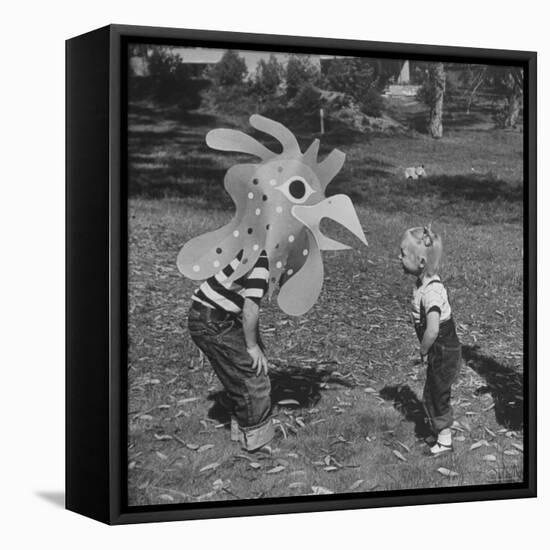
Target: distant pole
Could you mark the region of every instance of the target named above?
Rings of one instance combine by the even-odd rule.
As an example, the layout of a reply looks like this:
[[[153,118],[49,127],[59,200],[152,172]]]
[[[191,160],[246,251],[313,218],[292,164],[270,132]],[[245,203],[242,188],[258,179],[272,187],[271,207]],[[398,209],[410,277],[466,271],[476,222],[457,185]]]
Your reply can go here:
[[[321,107],[320,109],[320,131],[321,135],[324,134],[324,111]]]

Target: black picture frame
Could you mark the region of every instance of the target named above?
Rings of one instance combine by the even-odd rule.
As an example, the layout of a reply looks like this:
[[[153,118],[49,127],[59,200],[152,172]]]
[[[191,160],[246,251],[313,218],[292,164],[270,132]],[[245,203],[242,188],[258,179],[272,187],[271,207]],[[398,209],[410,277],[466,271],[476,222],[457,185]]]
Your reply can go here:
[[[66,508],[109,524],[117,524],[332,510],[533,497],[536,493],[536,216],[537,55],[532,52],[404,44],[117,25],[110,25],[66,41]],[[128,507],[125,495],[127,473],[126,446],[126,313],[127,201],[125,184],[126,156],[126,59],[123,52],[129,42],[280,51],[385,57],[406,57],[412,59],[518,65],[524,70],[524,244],[525,368],[524,373],[525,411],[524,483],[438,489],[404,490],[364,494],[326,495],[246,501]]]

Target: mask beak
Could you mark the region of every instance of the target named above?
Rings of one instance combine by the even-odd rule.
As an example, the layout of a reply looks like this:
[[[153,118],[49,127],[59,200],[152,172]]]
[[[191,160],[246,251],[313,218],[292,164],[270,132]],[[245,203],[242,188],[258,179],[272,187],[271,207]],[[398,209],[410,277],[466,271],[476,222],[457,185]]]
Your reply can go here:
[[[308,227],[315,237],[321,250],[343,250],[352,248],[329,238],[322,234],[319,227],[320,223],[323,218],[329,218],[335,221],[347,229],[362,241],[367,247],[368,244],[351,199],[346,195],[341,194],[330,197],[314,205],[305,206],[299,205],[292,206],[292,213],[294,217]]]

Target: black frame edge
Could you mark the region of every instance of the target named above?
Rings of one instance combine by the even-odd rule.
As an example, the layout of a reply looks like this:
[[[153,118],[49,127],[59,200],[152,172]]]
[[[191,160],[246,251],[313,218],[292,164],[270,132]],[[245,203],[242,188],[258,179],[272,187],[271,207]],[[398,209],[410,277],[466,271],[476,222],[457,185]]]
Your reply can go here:
[[[109,203],[108,182],[109,152],[108,148],[109,98],[109,59],[108,28],[104,27],[73,39],[66,41],[66,366],[66,508],[70,510],[103,522],[108,522],[109,468],[108,436],[109,432],[108,297],[108,207]]]
[[[524,329],[529,332],[524,337],[524,346],[527,342],[528,355],[524,354],[527,373],[528,386],[526,391],[527,405],[525,409],[527,443],[527,453],[525,460],[527,467],[527,482],[533,496],[537,497],[537,317],[537,54],[533,51],[526,61],[527,76],[525,83],[527,89],[524,95],[527,99],[529,107],[527,132],[524,131],[524,162],[527,172],[524,184],[524,191],[524,197],[528,210],[527,223],[524,219],[524,250],[527,250],[527,257],[524,261],[528,274],[524,281],[525,295],[524,308],[527,312],[526,325]]]

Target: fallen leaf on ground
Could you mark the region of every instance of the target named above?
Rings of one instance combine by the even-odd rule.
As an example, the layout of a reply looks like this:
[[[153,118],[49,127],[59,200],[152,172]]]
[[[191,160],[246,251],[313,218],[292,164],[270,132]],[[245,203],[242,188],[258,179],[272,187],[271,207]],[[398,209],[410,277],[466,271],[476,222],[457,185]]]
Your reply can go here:
[[[158,451],[156,451],[156,454],[160,459],[165,460],[168,458],[167,455],[164,454]]]
[[[362,479],[360,479],[356,481],[348,488],[348,491],[352,491],[356,489],[361,486],[364,482],[364,480]]]
[[[484,456],[483,455],[483,460],[486,461],[492,462],[497,460],[495,456],[496,455],[489,454]]]
[[[277,466],[271,469],[266,472],[268,474],[275,474],[285,470],[285,468],[287,467],[279,465],[281,466]]]
[[[403,455],[402,453],[396,450],[392,450],[393,454],[400,460],[406,462],[407,460]]]
[[[174,500],[174,499],[171,495],[167,494],[161,494],[160,496],[159,494],[159,499],[171,502],[175,501]]]
[[[215,446],[212,444],[206,444],[201,446],[197,449],[198,454],[199,453],[209,450]]]
[[[443,467],[441,467],[436,470],[442,475],[448,477],[454,477],[459,475],[458,473]]]
[[[517,456],[521,454],[518,450],[512,449],[514,450],[505,450],[504,453],[505,455],[512,456]]]
[[[191,450],[195,450],[199,449],[199,445],[190,443],[186,444],[187,445],[185,446]]]
[[[523,452],[524,448],[522,444],[520,444],[512,443],[512,446],[516,449],[522,452]]]
[[[250,462],[249,466],[254,469],[258,469],[261,468],[261,464],[257,462]]]
[[[200,399],[199,397],[188,397],[190,398],[185,398],[178,401],[177,404],[180,405],[196,401]]]
[[[293,489],[303,487],[306,485],[304,482],[293,482],[288,485],[289,490],[290,489]]]
[[[410,449],[407,445],[403,443],[398,440],[395,440],[395,442],[408,452],[410,453]]]
[[[327,472],[330,472],[338,470],[339,469],[335,466],[328,466],[323,469]]]
[[[224,487],[224,483],[222,479],[216,479],[212,484],[214,489],[218,490]]]
[[[216,462],[215,462],[207,465],[200,469],[199,472],[203,472],[216,469],[220,464]]]
[[[166,434],[161,435],[157,434],[154,434],[154,438],[157,440],[161,441],[162,440],[171,440],[174,438],[170,435]]]

